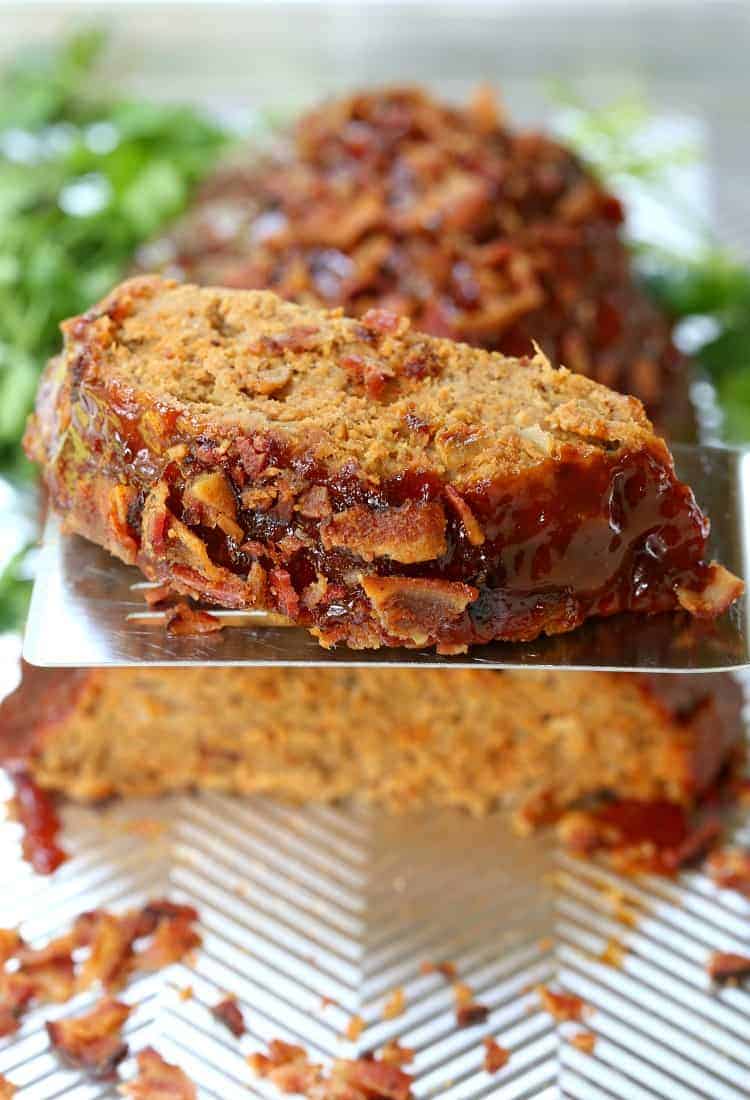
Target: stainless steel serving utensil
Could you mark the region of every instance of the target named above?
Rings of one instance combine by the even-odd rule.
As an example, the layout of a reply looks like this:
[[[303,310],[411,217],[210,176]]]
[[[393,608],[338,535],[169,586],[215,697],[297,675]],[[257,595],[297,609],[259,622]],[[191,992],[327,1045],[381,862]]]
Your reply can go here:
[[[77,537],[63,537],[56,522],[50,520],[44,537],[23,652],[29,663],[45,666],[223,665],[362,665],[502,668],[517,667],[666,671],[713,671],[750,665],[750,634],[747,596],[715,623],[700,622],[685,615],[622,616],[591,621],[574,632],[525,644],[495,643],[477,648],[460,657],[441,657],[430,651],[398,649],[359,651],[342,648],[325,651],[304,629],[266,624],[263,612],[220,612],[220,618],[230,628],[211,635],[170,637],[165,631],[160,612],[150,612],[143,598],[143,579],[136,569],[121,565],[105,551]],[[697,497],[712,519],[711,554],[740,576],[750,576],[750,451],[717,447],[675,446],[674,454],[680,476],[693,486]]]

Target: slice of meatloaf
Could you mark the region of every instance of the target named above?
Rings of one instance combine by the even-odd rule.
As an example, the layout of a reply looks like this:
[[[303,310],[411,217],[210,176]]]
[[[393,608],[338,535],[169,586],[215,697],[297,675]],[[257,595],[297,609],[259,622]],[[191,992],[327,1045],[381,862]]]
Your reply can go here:
[[[530,817],[559,811],[582,797],[602,792],[644,800],[665,798],[689,805],[715,778],[740,741],[741,692],[728,674],[671,677],[613,673],[404,669],[244,669],[139,669],[80,671],[27,668],[20,688],[0,708],[0,761],[29,773],[40,786],[80,799],[147,794],[197,787],[245,793],[260,792],[299,801],[330,800],[354,795],[395,810],[450,804],[481,813],[500,801]]]
[[[414,333],[407,320],[378,309],[358,321],[285,303],[271,293],[182,286],[153,276],[126,282],[87,314],[64,323],[65,350],[46,370],[26,439],[28,454],[42,464],[52,502],[70,530],[80,532],[174,589],[229,607],[266,606],[311,629],[325,646],[341,642],[353,647],[432,646],[449,653],[492,639],[523,640],[572,629],[590,615],[683,608],[710,617],[723,612],[743,587],[721,567],[703,562],[708,525],[689,488],[677,481],[668,449],[654,433],[639,403],[537,357],[521,361]]]

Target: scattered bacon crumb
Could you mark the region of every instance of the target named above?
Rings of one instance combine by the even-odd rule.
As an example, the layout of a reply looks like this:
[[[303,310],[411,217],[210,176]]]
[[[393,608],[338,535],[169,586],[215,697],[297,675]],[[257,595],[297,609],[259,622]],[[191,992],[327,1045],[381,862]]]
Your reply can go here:
[[[712,853],[709,858],[707,867],[709,875],[718,887],[735,890],[750,899],[750,850],[738,848],[727,848]]]
[[[321,998],[320,1008],[324,1010],[328,1007],[338,1005],[338,1002],[334,999],[324,994]]]
[[[359,1039],[366,1026],[365,1022],[360,1015],[353,1015],[348,1022],[346,1030],[346,1036],[350,1041],[355,1042]]]
[[[457,1008],[464,1006],[473,1002],[473,993],[471,989],[467,984],[460,982],[455,982],[453,986],[454,997]]]
[[[399,987],[393,990],[385,1002],[382,1013],[383,1019],[388,1020],[396,1018],[405,1012],[406,1000],[403,989]]]
[[[557,1020],[562,1022],[569,1021],[581,1021],[584,1015],[585,1003],[578,995],[561,992],[554,992],[544,985],[539,985],[537,989],[543,1009],[549,1013]]]
[[[242,1037],[246,1032],[246,1028],[242,1012],[236,1000],[233,996],[227,996],[212,1009],[212,1013],[216,1019],[223,1023],[232,1034],[237,1038]]]
[[[581,1031],[572,1035],[569,1040],[570,1044],[583,1053],[590,1055],[594,1052],[596,1041],[596,1036],[590,1032]]]
[[[179,997],[181,1001],[185,1002],[190,1000],[194,997],[194,992],[192,986],[184,986],[179,991]]]
[[[0,1075],[0,1100],[12,1100],[17,1091],[17,1087],[10,1082],[6,1077]]]
[[[0,929],[0,965],[4,964],[7,960],[13,957],[22,945],[22,940],[17,930],[13,929]]]
[[[372,1055],[353,1060],[337,1059],[327,1073],[322,1065],[310,1062],[304,1048],[278,1040],[272,1040],[268,1045],[268,1054],[254,1053],[247,1060],[250,1067],[258,1076],[269,1079],[282,1093],[298,1092],[311,1100],[384,1100],[412,1100],[412,1078],[398,1067]]]
[[[201,938],[194,928],[192,917],[178,916],[160,920],[150,944],[136,956],[135,963],[137,969],[151,971],[159,970],[180,960],[202,943]]]
[[[457,1009],[456,1014],[456,1023],[459,1028],[470,1027],[485,1022],[489,1014],[489,1010],[487,1006],[479,1003],[470,1003]]]
[[[190,636],[215,633],[223,630],[223,624],[215,615],[192,607],[185,601],[180,601],[174,606],[167,609],[164,614],[164,620],[167,634],[174,636]]]
[[[115,1075],[116,1068],[127,1055],[128,1046],[121,1036],[121,1030],[131,1011],[129,1006],[109,998],[104,998],[91,1010],[83,1015],[53,1022],[47,1022],[46,1027],[52,1045],[64,1062],[74,1067],[83,1069],[96,1079],[112,1079]]]
[[[400,1066],[411,1063],[414,1058],[414,1050],[401,1046],[398,1040],[390,1040],[382,1048],[380,1057],[382,1062],[391,1065]]]
[[[446,961],[435,963],[428,961],[423,961],[420,966],[420,972],[424,975],[428,975],[435,972],[441,973],[446,980],[453,981],[457,976],[457,969],[456,964],[450,961]]]
[[[154,607],[169,600],[173,596],[173,592],[168,584],[161,584],[159,585],[141,589],[142,594],[145,601],[149,607]]]
[[[709,959],[707,970],[712,980],[719,983],[739,980],[750,975],[750,957],[735,953],[723,952],[714,952]]]
[[[74,922],[71,930],[54,938],[41,947],[29,947],[16,933],[0,931],[0,1036],[17,1031],[22,1014],[34,1003],[65,1002],[78,992],[99,984],[109,992],[120,989],[137,969],[155,970],[179,959],[188,951],[200,944],[200,937],[193,926],[199,915],[193,907],[158,899],[117,916],[102,909],[81,913]],[[15,970],[2,970],[2,963],[15,963]]]
[[[485,1047],[484,1062],[484,1068],[486,1072],[493,1074],[497,1072],[501,1069],[508,1063],[510,1056],[510,1052],[499,1044],[491,1037],[486,1037],[483,1042]]]
[[[60,821],[52,798],[49,793],[43,791],[29,775],[15,772],[12,777],[15,794],[11,804],[14,815],[23,828],[22,855],[38,874],[51,874],[67,859],[67,855],[56,841],[60,828]]]
[[[610,938],[602,951],[597,957],[599,961],[607,965],[617,968],[621,967],[625,953],[625,949],[621,942],[613,938]]]
[[[153,1048],[148,1047],[138,1053],[138,1078],[119,1087],[121,1094],[134,1100],[197,1100],[197,1092],[195,1086],[178,1066],[166,1062]]]

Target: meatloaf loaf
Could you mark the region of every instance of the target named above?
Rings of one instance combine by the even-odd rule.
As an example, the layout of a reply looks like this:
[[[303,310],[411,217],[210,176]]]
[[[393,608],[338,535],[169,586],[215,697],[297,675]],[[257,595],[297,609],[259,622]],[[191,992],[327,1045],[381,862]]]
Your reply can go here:
[[[520,361],[415,333],[405,318],[377,309],[359,321],[286,303],[272,294],[180,285],[152,276],[126,282],[87,314],[64,323],[65,349],[47,368],[26,440],[28,454],[42,464],[52,502],[70,529],[85,535],[172,588],[231,608],[266,606],[309,628],[326,647],[433,646],[448,654],[491,639],[522,640],[573,629],[589,615],[684,609],[710,618],[726,609],[743,586],[721,567],[704,561],[708,525],[689,488],[677,480],[668,449],[655,434],[639,403],[537,357]]]
[[[402,669],[211,669],[44,670],[26,666],[21,686],[0,708],[0,760],[29,774],[42,787],[84,800],[116,795],[152,794],[191,787],[280,796],[298,801],[330,800],[355,795],[398,811],[430,805],[451,805],[482,813],[499,801],[514,807],[528,821],[549,815],[586,796],[602,792],[644,800],[665,798],[688,805],[713,781],[739,741],[741,695],[737,685],[726,673],[672,677],[616,673]]]
[[[377,306],[410,316],[418,329],[519,357],[531,353],[534,339],[551,359],[643,401],[650,416],[674,439],[691,434],[686,363],[672,344],[669,323],[640,288],[621,231],[623,207],[570,150],[541,132],[513,129],[487,88],[479,89],[466,108],[440,103],[417,87],[368,90],[332,100],[302,116],[289,134],[281,136],[270,153],[234,158],[207,181],[188,215],[167,236],[144,248],[139,261],[146,271],[158,266],[194,283],[274,290],[283,297],[306,304],[337,306],[356,317]]]

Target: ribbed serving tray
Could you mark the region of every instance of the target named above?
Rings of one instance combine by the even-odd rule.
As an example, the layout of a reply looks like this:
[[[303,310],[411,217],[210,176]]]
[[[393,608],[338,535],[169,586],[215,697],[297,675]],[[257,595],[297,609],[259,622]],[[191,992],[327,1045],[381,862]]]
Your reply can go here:
[[[252,1076],[244,1057],[275,1036],[302,1044],[320,1061],[371,1050],[393,1037],[414,1050],[415,1097],[460,1100],[479,1097],[594,1100],[746,1100],[750,1094],[750,987],[712,989],[703,967],[712,949],[750,952],[750,901],[715,887],[700,871],[681,875],[678,881],[621,878],[601,865],[574,860],[557,851],[551,836],[516,839],[499,813],[481,821],[448,812],[403,819],[352,807],[297,809],[262,800],[203,795],[144,801],[105,809],[66,809],[64,842],[74,857],[50,879],[38,878],[17,856],[17,828],[9,823],[0,830],[0,924],[20,923],[25,936],[43,939],[64,930],[78,912],[100,905],[120,909],[166,893],[199,908],[205,942],[194,962],[136,981],[122,996],[138,1006],[125,1030],[133,1052],[149,1043],[188,1071],[205,1099],[279,1095]],[[86,994],[76,1003],[30,1014],[16,1037],[0,1041],[0,1071],[22,1087],[22,1100],[115,1098],[116,1087],[93,1083],[60,1065],[49,1047],[43,1022],[92,1003]],[[593,1055],[583,1054],[568,1042],[580,1025],[556,1023],[540,1009],[534,986],[552,981],[581,996],[594,1010],[583,1026],[597,1036]],[[490,1014],[485,1025],[457,1030],[452,989],[439,974],[423,975],[420,963],[449,960]],[[238,995],[250,1032],[238,1042],[209,1013],[226,991]],[[493,1077],[482,1070],[484,1036],[492,1036],[512,1051],[508,1065]],[[383,1004],[396,987],[405,991],[406,1011],[394,1020],[382,1020]],[[342,1037],[355,1013],[368,1024],[356,1045]],[[750,845],[750,816],[736,838]],[[194,995],[185,1001],[178,992],[188,986]],[[121,1067],[124,1078],[133,1072],[130,1060]],[[606,949],[616,966],[600,960]]]

